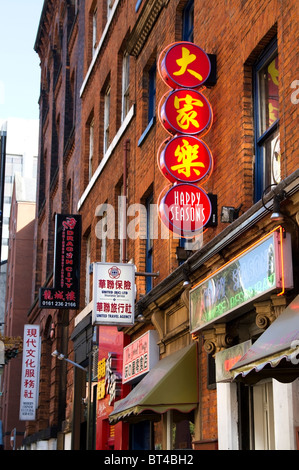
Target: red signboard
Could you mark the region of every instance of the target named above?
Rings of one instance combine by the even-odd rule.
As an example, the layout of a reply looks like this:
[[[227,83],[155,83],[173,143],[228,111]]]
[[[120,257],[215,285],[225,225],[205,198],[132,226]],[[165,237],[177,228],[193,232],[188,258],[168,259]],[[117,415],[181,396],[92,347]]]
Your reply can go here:
[[[161,122],[167,131],[172,134],[177,134],[198,135],[208,131],[212,120],[212,112],[211,107],[207,99],[199,91],[188,89],[177,89],[170,93],[161,107]]]
[[[159,210],[160,216],[165,225],[169,227],[169,229],[181,236],[188,237],[194,236],[200,233],[209,220],[211,213],[211,202],[204,190],[195,185],[187,183],[173,185],[163,198],[159,206]]]
[[[182,87],[193,88],[197,88],[203,85],[203,84],[209,76],[211,68],[209,57],[202,49],[193,43],[185,42],[181,42],[173,45],[167,52],[161,64],[161,76],[167,85],[174,89]]]
[[[162,173],[174,186],[168,190],[158,205],[161,219],[168,229],[182,237],[192,237],[200,234],[212,215],[212,208],[210,200],[206,192],[194,184],[201,180],[209,173],[213,162],[211,152],[204,142],[195,137],[208,132],[212,124],[212,109],[207,98],[196,89],[201,87],[210,74],[211,68],[209,57],[201,48],[190,42],[180,42],[169,46],[161,53],[160,58],[165,54],[163,60],[159,60],[159,70],[162,78],[167,85],[174,89],[161,100],[159,115],[163,127],[174,137],[168,142],[164,141],[164,148],[158,156],[158,163]]]
[[[160,154],[160,158],[159,165],[163,175],[171,182],[187,182],[194,183],[199,181],[205,177],[211,169],[212,163],[212,156],[210,150],[204,142],[193,136],[177,136],[170,140]]]

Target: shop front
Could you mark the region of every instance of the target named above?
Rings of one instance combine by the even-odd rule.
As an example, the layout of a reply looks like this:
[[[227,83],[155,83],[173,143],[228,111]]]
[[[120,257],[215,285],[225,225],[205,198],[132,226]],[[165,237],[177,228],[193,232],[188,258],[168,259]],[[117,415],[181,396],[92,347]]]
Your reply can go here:
[[[264,235],[236,255],[228,262],[216,270],[192,289],[190,293],[190,328],[193,335],[203,334],[205,348],[215,359],[216,366],[217,400],[218,444],[219,450],[248,449],[295,449],[296,422],[298,426],[298,409],[295,398],[298,393],[298,366],[294,363],[298,345],[298,336],[299,320],[297,298],[287,306],[290,297],[294,296],[291,236],[280,225]]]
[[[131,435],[130,449],[135,450],[139,449],[148,450],[192,449],[192,438],[194,423],[194,411],[198,405],[198,377],[196,373],[198,369],[197,360],[197,345],[193,343],[159,360],[156,364],[137,384],[125,398],[115,403],[113,411],[109,414],[109,420],[112,425],[121,421],[130,423]]]

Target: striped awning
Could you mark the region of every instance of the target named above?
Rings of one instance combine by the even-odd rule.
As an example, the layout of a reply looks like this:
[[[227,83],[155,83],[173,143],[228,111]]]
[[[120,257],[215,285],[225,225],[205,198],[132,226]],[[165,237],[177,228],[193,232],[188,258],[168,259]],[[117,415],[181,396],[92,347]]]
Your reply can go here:
[[[299,375],[299,294],[258,339],[246,353],[230,370],[232,372],[234,380],[252,384],[269,377],[274,378],[279,381],[285,383],[293,382]]]

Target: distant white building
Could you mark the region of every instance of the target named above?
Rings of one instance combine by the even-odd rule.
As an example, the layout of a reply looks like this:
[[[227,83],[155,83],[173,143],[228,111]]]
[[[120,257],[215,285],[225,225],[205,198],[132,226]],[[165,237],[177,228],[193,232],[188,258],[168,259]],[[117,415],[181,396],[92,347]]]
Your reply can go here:
[[[14,118],[10,118],[5,123],[0,121],[0,128],[5,124],[7,133],[6,148],[5,179],[4,198],[3,215],[2,238],[1,262],[6,261],[8,256],[9,221],[14,175],[17,173],[26,178],[33,178],[36,180],[38,149],[38,142],[39,120],[26,120]]]
[[[5,306],[6,278],[6,268],[8,256],[9,234],[9,223],[14,177],[17,173],[25,178],[33,178],[36,186],[36,176],[37,170],[38,148],[39,120],[25,120],[17,118],[10,118],[5,121],[0,121],[0,129],[6,131],[6,148],[5,177],[3,211],[2,232],[0,270],[0,334],[4,329],[4,322],[5,314],[4,310]],[[34,186],[33,191],[37,191]]]

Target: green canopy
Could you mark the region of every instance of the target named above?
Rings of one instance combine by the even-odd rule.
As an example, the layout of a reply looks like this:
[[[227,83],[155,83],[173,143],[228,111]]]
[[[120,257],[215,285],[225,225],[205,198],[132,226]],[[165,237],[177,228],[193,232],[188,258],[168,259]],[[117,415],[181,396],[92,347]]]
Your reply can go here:
[[[114,410],[109,416],[109,421],[113,423],[133,415],[140,415],[142,412],[151,411],[155,413],[164,413],[168,410],[173,409],[186,413],[197,407],[198,399],[198,382],[197,349],[195,343],[160,360],[127,396],[123,399],[116,402],[114,406]]]

